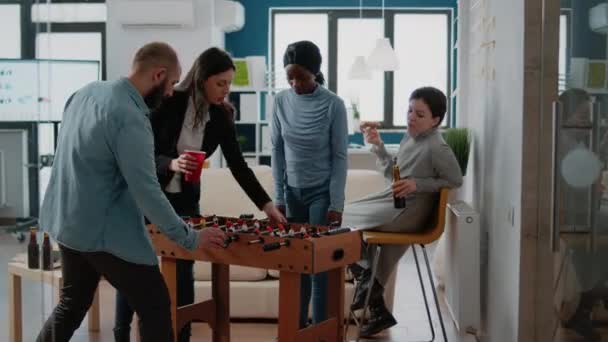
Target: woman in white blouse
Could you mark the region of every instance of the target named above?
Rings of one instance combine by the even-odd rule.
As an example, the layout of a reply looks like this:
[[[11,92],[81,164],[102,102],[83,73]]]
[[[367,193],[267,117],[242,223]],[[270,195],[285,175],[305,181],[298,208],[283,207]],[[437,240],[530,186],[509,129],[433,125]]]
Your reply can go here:
[[[225,100],[229,93],[235,70],[235,66],[230,56],[224,51],[218,48],[210,48],[199,56],[185,78],[176,88],[172,96],[164,100],[161,106],[150,115],[154,135],[156,167],[159,182],[171,204],[180,216],[199,216],[200,180],[187,182],[185,175],[193,172],[197,166],[196,161],[184,151],[188,150],[197,150],[204,151],[208,157],[220,146],[232,174],[244,191],[260,210],[264,211],[272,221],[287,222],[258,181],[244,159],[238,143],[234,121],[234,108]],[[193,260],[177,260],[177,305],[181,306],[194,303]],[[133,312],[124,298],[118,293],[114,333],[116,342],[129,341],[129,333]],[[189,341],[191,329],[189,323],[177,334],[180,342]]]

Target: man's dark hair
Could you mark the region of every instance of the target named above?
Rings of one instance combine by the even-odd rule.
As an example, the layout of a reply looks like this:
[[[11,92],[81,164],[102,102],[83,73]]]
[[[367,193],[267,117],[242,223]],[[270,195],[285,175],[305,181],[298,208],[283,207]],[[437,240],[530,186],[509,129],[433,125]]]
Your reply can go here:
[[[165,67],[168,69],[176,68],[179,64],[179,60],[175,51],[171,46],[166,43],[160,42],[153,42],[145,45],[136,52],[133,62],[134,69],[145,70],[155,67]]]

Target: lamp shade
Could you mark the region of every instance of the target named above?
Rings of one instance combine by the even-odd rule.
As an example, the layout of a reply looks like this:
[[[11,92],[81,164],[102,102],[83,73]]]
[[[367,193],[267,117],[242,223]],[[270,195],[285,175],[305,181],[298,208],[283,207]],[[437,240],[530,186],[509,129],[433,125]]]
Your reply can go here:
[[[363,56],[357,56],[354,62],[349,71],[348,75],[349,79],[356,80],[367,80],[371,79],[371,73]]]
[[[395,52],[392,47],[388,38],[381,38],[376,41],[376,45],[372,52],[368,58],[367,62],[369,66],[373,69],[385,71],[393,71],[399,69],[399,61]]]

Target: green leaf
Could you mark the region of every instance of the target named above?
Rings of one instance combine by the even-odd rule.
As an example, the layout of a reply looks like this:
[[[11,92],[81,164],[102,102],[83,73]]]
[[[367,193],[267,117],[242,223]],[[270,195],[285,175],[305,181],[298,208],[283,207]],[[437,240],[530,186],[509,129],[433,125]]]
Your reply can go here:
[[[455,155],[461,169],[463,175],[465,175],[467,169],[468,161],[470,150],[470,136],[469,132],[467,128],[449,128],[444,131],[443,136],[446,142],[452,149]]]

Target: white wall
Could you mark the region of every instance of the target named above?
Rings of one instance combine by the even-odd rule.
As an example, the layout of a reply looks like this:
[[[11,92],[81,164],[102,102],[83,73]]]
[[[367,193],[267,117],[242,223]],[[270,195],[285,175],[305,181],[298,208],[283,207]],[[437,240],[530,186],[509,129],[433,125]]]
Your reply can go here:
[[[193,0],[195,7],[195,27],[187,28],[125,28],[117,22],[117,3],[124,0],[107,0],[107,21],[106,28],[107,36],[106,40],[107,54],[107,79],[112,80],[128,74],[132,59],[137,49],[148,42],[157,41],[163,41],[169,44],[177,51],[182,67],[182,76],[184,76],[191,67],[193,62],[198,55],[208,48],[213,46],[224,48],[224,33],[214,25],[214,16],[215,0]],[[219,148],[210,158],[212,166],[218,166],[220,162],[220,152]]]
[[[459,51],[458,126],[469,127],[473,132],[474,148],[462,195],[481,215],[482,235],[487,252],[486,266],[482,269],[482,341],[501,342],[518,341],[520,267],[522,172],[522,140],[524,72],[523,54],[524,50],[524,0],[488,0],[484,1],[459,1]],[[471,8],[473,2],[477,7]]]
[[[213,46],[224,48],[224,34],[218,28],[213,25],[214,0],[192,0],[195,4],[195,26],[191,28],[124,28],[117,21],[117,3],[125,0],[107,0],[107,22],[106,26],[107,38],[106,44],[107,52],[107,78],[111,80],[128,74],[131,61],[137,49],[148,42],[155,41],[163,41],[169,43],[178,53],[184,74],[189,70],[195,58],[206,49]]]

